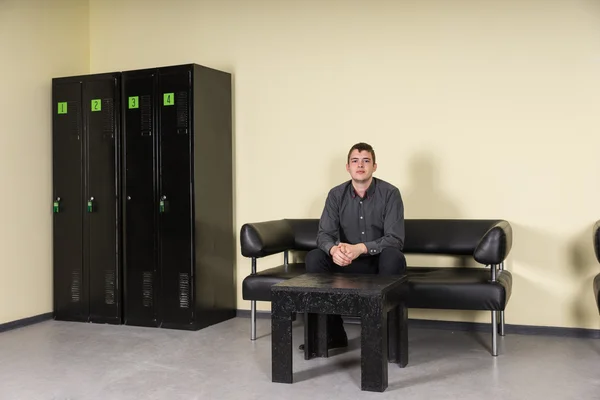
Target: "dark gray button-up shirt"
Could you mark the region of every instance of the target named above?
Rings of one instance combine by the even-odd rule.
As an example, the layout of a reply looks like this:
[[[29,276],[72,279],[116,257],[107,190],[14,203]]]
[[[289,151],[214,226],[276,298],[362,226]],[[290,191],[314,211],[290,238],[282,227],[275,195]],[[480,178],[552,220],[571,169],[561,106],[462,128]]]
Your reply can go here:
[[[403,249],[405,234],[403,202],[398,188],[385,181],[373,177],[372,182],[365,194],[364,198],[359,197],[354,190],[351,180],[335,187],[329,191],[319,225],[317,240],[317,246],[328,254],[331,248],[341,242],[352,244],[364,243],[367,248],[367,255],[378,255],[385,247],[393,247]]]

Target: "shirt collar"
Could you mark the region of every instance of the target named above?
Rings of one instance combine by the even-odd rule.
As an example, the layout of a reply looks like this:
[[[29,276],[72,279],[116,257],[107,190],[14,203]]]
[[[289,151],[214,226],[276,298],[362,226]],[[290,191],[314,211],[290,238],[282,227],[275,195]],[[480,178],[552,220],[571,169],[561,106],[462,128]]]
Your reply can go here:
[[[376,178],[374,176],[370,185],[366,190],[364,199],[368,199],[368,198],[372,197],[375,191],[376,182]],[[354,200],[358,195],[355,190],[352,184],[352,181],[350,181],[350,192],[351,196]]]

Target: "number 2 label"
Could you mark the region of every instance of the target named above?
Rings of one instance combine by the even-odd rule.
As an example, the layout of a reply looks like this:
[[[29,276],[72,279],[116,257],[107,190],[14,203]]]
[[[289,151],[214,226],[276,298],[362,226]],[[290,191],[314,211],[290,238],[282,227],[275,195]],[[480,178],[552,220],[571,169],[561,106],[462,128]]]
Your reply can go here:
[[[91,100],[91,111],[94,112],[101,111],[101,99],[95,99]]]
[[[174,93],[164,93],[164,103],[163,101],[164,106],[169,106],[174,105]]]

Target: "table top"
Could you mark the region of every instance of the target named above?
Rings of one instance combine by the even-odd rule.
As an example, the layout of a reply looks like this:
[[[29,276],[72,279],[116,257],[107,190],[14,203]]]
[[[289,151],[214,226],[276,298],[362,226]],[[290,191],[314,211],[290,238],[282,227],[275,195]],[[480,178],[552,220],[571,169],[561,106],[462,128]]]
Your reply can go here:
[[[406,275],[385,276],[374,274],[317,273],[307,273],[279,283],[271,287],[271,291],[304,292],[369,293],[383,293],[405,282],[407,278]]]

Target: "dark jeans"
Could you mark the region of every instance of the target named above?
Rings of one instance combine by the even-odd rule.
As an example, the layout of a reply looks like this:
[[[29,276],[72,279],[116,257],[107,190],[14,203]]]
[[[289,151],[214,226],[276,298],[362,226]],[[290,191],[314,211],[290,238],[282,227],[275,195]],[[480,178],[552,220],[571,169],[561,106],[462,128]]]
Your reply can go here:
[[[320,249],[315,249],[310,251],[305,258],[306,270],[309,273],[346,273],[369,274],[394,275],[400,275],[406,273],[406,260],[402,251],[396,248],[385,248],[379,255],[373,256],[362,256],[357,258],[348,266],[342,267],[334,263],[332,257]],[[328,318],[328,329],[331,337],[335,337],[345,336],[342,317],[338,315],[330,315]]]

